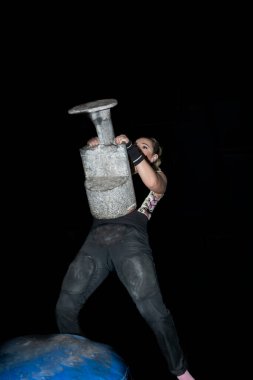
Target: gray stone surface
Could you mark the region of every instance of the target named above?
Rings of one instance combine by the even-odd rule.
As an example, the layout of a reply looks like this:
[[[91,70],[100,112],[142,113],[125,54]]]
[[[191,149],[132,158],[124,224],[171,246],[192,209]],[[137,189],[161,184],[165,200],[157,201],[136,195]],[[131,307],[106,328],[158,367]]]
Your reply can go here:
[[[136,201],[131,172],[128,156],[125,144],[118,145],[114,144],[114,140],[115,136],[111,119],[110,108],[114,107],[118,102],[114,99],[104,99],[93,102],[83,104],[75,107],[69,110],[69,114],[87,113],[91,119],[96,129],[100,144],[95,147],[86,146],[80,149],[80,153],[85,175],[85,188],[91,213],[95,218],[102,219],[110,219],[126,215],[131,209],[136,207]]]

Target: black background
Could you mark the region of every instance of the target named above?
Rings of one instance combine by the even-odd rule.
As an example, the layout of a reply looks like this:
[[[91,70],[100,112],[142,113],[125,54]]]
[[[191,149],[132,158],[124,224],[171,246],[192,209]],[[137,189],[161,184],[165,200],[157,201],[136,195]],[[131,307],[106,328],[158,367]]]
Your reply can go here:
[[[68,115],[67,110],[82,103],[105,98],[115,98],[119,103],[111,112],[115,134],[126,133],[132,139],[144,135],[154,135],[164,148],[162,166],[168,177],[168,192],[150,223],[150,234],[159,280],[165,301],[172,314],[193,375],[200,380],[231,378],[238,372],[241,378],[249,372],[248,349],[251,295],[251,280],[252,228],[250,223],[252,212],[250,179],[252,172],[252,140],[250,135],[252,124],[250,53],[248,38],[250,30],[246,9],[242,14],[231,8],[214,14],[202,9],[179,10],[147,9],[139,12],[131,7],[113,9],[108,19],[101,8],[81,11],[78,7],[67,7],[58,9],[29,9],[33,16],[21,18],[18,9],[7,13],[11,20],[5,33],[9,37],[3,59],[4,106],[2,112],[2,179],[3,225],[1,279],[1,341],[26,334],[45,334],[57,332],[54,317],[54,309],[63,276],[89,231],[91,220],[84,187],[84,177],[79,150],[96,131],[86,116]],[[90,299],[81,315],[81,321],[88,338],[112,345],[126,360],[132,369],[135,380],[149,378],[166,379],[170,377],[152,334],[137,312],[126,291],[116,277],[112,274]]]

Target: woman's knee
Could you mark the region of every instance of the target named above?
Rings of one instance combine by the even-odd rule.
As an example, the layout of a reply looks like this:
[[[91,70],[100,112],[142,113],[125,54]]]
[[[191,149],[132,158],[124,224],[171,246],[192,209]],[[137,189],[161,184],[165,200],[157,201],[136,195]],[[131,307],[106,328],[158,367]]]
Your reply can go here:
[[[148,255],[142,254],[144,255],[136,255],[131,257],[125,258],[121,265],[121,271],[120,275],[123,282],[135,302],[142,300],[160,292],[153,261]]]

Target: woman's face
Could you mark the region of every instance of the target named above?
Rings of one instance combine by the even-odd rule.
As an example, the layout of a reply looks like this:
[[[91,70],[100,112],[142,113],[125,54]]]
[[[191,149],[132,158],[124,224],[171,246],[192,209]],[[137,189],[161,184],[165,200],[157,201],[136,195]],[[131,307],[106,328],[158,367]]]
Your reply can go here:
[[[135,143],[142,152],[147,158],[150,162],[154,162],[156,158],[157,155],[154,154],[153,149],[153,142],[149,138],[141,137],[142,138],[138,138]]]

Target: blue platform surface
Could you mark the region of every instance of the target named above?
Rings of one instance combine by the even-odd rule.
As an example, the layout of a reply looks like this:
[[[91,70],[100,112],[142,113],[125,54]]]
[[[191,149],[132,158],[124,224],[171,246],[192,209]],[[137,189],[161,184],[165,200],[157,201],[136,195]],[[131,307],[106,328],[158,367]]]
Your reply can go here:
[[[67,334],[52,334],[48,335],[42,335],[22,336],[7,341],[0,346],[0,380],[110,380],[130,380],[130,372],[129,368],[123,359],[115,352],[113,348],[107,345],[92,341],[82,336]]]

